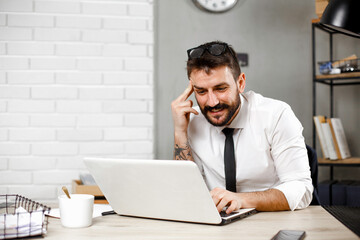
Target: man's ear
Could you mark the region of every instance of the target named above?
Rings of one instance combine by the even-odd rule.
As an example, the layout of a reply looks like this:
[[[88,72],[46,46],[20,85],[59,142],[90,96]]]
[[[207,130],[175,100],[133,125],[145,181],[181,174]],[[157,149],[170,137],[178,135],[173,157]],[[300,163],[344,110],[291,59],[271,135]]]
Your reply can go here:
[[[240,93],[244,92],[246,84],[246,78],[244,73],[241,73],[238,78],[237,81],[237,85],[239,93]]]

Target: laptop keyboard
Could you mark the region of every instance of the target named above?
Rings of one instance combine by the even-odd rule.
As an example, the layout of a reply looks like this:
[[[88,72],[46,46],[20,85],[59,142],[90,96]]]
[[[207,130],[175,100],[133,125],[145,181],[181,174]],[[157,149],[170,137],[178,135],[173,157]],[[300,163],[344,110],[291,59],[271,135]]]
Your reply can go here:
[[[238,213],[239,212],[233,212],[229,214],[228,215],[225,211],[221,211],[220,214],[221,217],[229,217]]]

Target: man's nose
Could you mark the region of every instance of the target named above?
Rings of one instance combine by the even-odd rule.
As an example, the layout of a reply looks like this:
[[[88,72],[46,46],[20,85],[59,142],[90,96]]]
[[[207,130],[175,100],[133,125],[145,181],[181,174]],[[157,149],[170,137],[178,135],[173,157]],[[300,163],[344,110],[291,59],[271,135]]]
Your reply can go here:
[[[207,105],[211,107],[212,107],[216,106],[219,102],[219,101],[217,97],[213,92],[209,92],[208,97],[208,101]]]

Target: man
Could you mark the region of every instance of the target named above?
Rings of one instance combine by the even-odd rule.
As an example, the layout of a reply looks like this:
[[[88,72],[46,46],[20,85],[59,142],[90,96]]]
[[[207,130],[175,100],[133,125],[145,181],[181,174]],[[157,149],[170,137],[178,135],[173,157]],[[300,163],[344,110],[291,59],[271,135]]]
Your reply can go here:
[[[188,87],[177,99],[172,102],[172,112],[174,124],[174,158],[178,160],[188,160],[195,161],[202,173],[219,212],[226,208],[226,214],[241,208],[255,208],[260,211],[268,211],[291,210],[305,208],[311,203],[313,188],[310,173],[307,153],[302,132],[302,126],[288,105],[283,102],[264,97],[251,91],[244,93],[245,85],[245,74],[241,72],[235,52],[228,44],[219,41],[207,43],[188,50],[187,70],[189,81]],[[187,98],[194,92],[198,107],[193,108],[193,102]]]

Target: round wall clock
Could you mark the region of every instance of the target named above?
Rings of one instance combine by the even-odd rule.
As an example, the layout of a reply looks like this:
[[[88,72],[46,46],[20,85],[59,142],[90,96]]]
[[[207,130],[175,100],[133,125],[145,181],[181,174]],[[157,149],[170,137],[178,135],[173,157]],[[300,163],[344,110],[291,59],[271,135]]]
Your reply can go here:
[[[206,11],[214,13],[219,13],[227,11],[234,7],[238,1],[239,0],[193,0],[194,4],[199,8]]]

